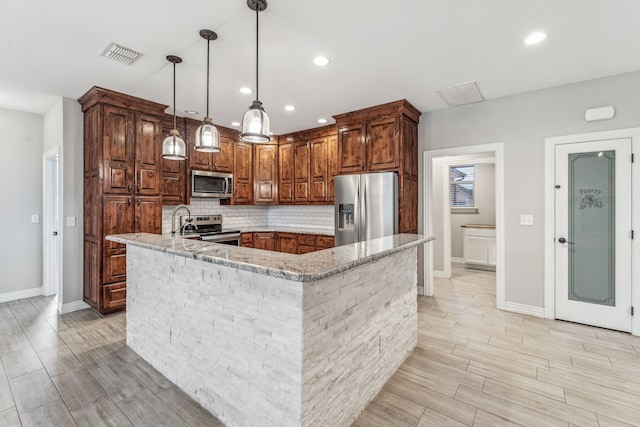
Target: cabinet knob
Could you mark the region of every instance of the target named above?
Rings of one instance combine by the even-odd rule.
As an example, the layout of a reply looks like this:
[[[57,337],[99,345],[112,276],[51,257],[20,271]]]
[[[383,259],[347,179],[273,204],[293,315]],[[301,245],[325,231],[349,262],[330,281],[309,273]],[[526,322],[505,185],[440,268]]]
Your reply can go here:
[[[132,188],[131,184],[127,184],[129,185],[127,187],[129,192],[133,191],[132,190]]]
[[[139,183],[137,186],[137,191],[140,192],[140,188],[141,190]]]
[[[141,201],[140,197],[137,197],[137,205],[140,206]]]
[[[131,198],[128,197],[127,200],[127,204],[130,205],[131,205]]]

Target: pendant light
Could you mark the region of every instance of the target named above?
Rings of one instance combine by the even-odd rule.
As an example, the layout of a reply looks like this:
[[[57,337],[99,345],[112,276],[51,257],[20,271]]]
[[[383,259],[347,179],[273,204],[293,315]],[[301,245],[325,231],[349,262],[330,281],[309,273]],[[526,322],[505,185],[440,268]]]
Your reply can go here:
[[[242,126],[242,132],[239,137],[242,141],[254,143],[268,143],[271,139],[269,135],[270,125],[269,118],[265,112],[259,99],[259,88],[258,84],[259,78],[258,66],[259,52],[259,12],[263,11],[267,8],[267,4],[266,0],[247,0],[248,7],[256,12],[256,98],[243,117]]]
[[[170,55],[165,58],[173,64],[173,128],[163,142],[163,149],[162,156],[164,159],[177,160],[186,160],[186,146],[184,141],[180,136],[179,132],[176,125],[176,73],[175,75],[176,64],[181,63],[182,59],[177,56]]]
[[[206,40],[207,40],[207,71],[206,116],[196,132],[196,137],[195,148],[197,151],[208,152],[220,152],[220,136],[218,131],[209,115],[209,77],[210,51],[209,47],[210,41],[217,39],[217,34],[213,31],[204,29],[200,31],[200,36]]]

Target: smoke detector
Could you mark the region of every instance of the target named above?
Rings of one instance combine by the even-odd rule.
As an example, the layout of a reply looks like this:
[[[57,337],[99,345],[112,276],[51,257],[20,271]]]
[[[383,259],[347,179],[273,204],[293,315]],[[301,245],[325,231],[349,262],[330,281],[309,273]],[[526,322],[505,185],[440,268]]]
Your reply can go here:
[[[473,103],[483,101],[484,99],[480,91],[476,81],[472,81],[441,88],[437,90],[440,95],[449,106],[459,106]]]
[[[112,42],[103,52],[101,56],[127,65],[131,65],[140,55],[140,53],[128,48]]]

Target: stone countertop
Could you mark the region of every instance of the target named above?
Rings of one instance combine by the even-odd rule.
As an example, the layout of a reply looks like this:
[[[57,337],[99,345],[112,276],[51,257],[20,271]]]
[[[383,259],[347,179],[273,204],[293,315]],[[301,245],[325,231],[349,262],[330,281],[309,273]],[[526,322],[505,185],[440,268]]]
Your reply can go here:
[[[273,227],[258,226],[256,227],[239,227],[235,228],[231,227],[225,228],[221,231],[236,231],[238,230],[242,233],[267,232],[293,233],[302,234],[309,234],[327,236],[333,237],[335,233],[334,230],[319,229],[300,227],[287,227],[283,226]],[[200,233],[192,232],[193,233],[182,234],[176,233],[176,237],[190,237],[192,238],[199,237]],[[170,233],[164,233],[163,236],[170,236]]]
[[[416,234],[400,234],[299,255],[226,245],[155,234],[143,233],[131,233],[107,236],[107,240],[154,250],[195,259],[206,262],[228,266],[265,275],[303,282],[310,282],[341,273],[355,267],[430,241],[435,238]]]

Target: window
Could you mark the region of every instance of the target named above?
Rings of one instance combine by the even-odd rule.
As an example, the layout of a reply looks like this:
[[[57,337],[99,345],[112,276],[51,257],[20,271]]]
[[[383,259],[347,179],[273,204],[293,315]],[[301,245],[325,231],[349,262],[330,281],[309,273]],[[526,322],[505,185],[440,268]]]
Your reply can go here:
[[[449,169],[450,193],[450,205],[452,213],[478,213],[475,204],[474,192],[475,183],[474,181],[475,177],[473,164],[463,166],[451,166]]]

